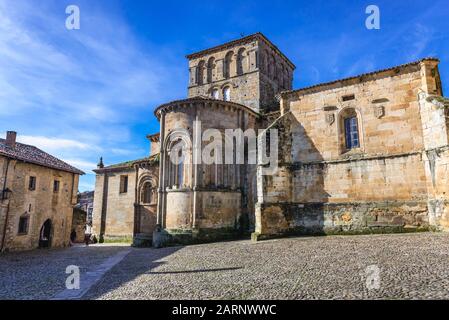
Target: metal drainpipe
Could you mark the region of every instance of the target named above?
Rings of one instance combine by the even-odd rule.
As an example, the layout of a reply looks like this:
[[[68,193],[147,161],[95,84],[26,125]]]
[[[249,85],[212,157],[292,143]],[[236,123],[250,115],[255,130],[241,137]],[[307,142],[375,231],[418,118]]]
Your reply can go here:
[[[3,230],[2,240],[0,250],[0,252],[3,252],[4,248],[4,243],[5,243],[7,227],[8,221],[10,204],[10,200],[9,199],[6,211],[5,220],[5,224]],[[7,178],[10,161],[10,160],[11,159],[7,158],[6,170],[4,180],[2,192],[2,196],[3,194],[3,190],[7,189],[6,188],[7,182]]]

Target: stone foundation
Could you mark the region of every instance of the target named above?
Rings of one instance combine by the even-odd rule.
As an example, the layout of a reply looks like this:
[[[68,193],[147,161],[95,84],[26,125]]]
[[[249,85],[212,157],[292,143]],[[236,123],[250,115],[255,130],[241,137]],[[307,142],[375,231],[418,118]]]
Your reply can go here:
[[[421,231],[429,230],[427,202],[401,201],[381,201],[379,202],[339,203],[317,203],[309,204],[275,203],[258,205],[256,212],[259,216],[261,223],[256,226],[256,231],[253,235],[253,240],[256,240],[284,235],[319,235],[342,234],[356,234],[375,233]]]
[[[156,230],[153,234],[153,247],[157,248],[176,245],[186,245],[204,243],[219,241],[239,239],[243,238],[246,234],[233,228],[218,228],[214,229],[201,229],[195,230],[173,229]]]

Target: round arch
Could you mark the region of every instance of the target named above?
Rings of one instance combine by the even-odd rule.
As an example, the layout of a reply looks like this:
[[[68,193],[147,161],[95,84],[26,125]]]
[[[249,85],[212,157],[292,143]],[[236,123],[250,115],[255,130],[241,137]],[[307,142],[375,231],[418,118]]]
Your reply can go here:
[[[40,230],[39,237],[39,248],[50,248],[51,246],[53,231],[52,221],[51,219],[47,219],[42,225]]]
[[[339,148],[339,153],[342,154],[348,151],[345,144],[345,129],[343,121],[344,121],[345,117],[353,112],[357,117],[359,140],[359,150],[363,152],[365,151],[364,136],[364,123],[362,113],[358,107],[352,106],[346,106],[338,111],[337,116],[337,140]]]

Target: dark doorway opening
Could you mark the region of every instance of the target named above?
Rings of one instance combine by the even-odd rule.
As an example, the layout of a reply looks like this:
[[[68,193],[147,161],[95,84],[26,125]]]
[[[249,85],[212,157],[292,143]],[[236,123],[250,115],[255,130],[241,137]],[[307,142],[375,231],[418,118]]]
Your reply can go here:
[[[50,248],[51,246],[51,240],[52,228],[52,224],[50,219],[49,219],[45,221],[41,228],[40,233],[39,244],[39,248]]]

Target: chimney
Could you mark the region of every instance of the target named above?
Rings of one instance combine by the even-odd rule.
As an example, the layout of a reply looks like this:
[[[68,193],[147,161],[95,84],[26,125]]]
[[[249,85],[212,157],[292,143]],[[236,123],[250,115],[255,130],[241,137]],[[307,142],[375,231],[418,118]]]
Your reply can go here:
[[[13,131],[7,131],[6,136],[6,145],[12,148],[15,148],[16,144],[16,140],[17,132]]]

